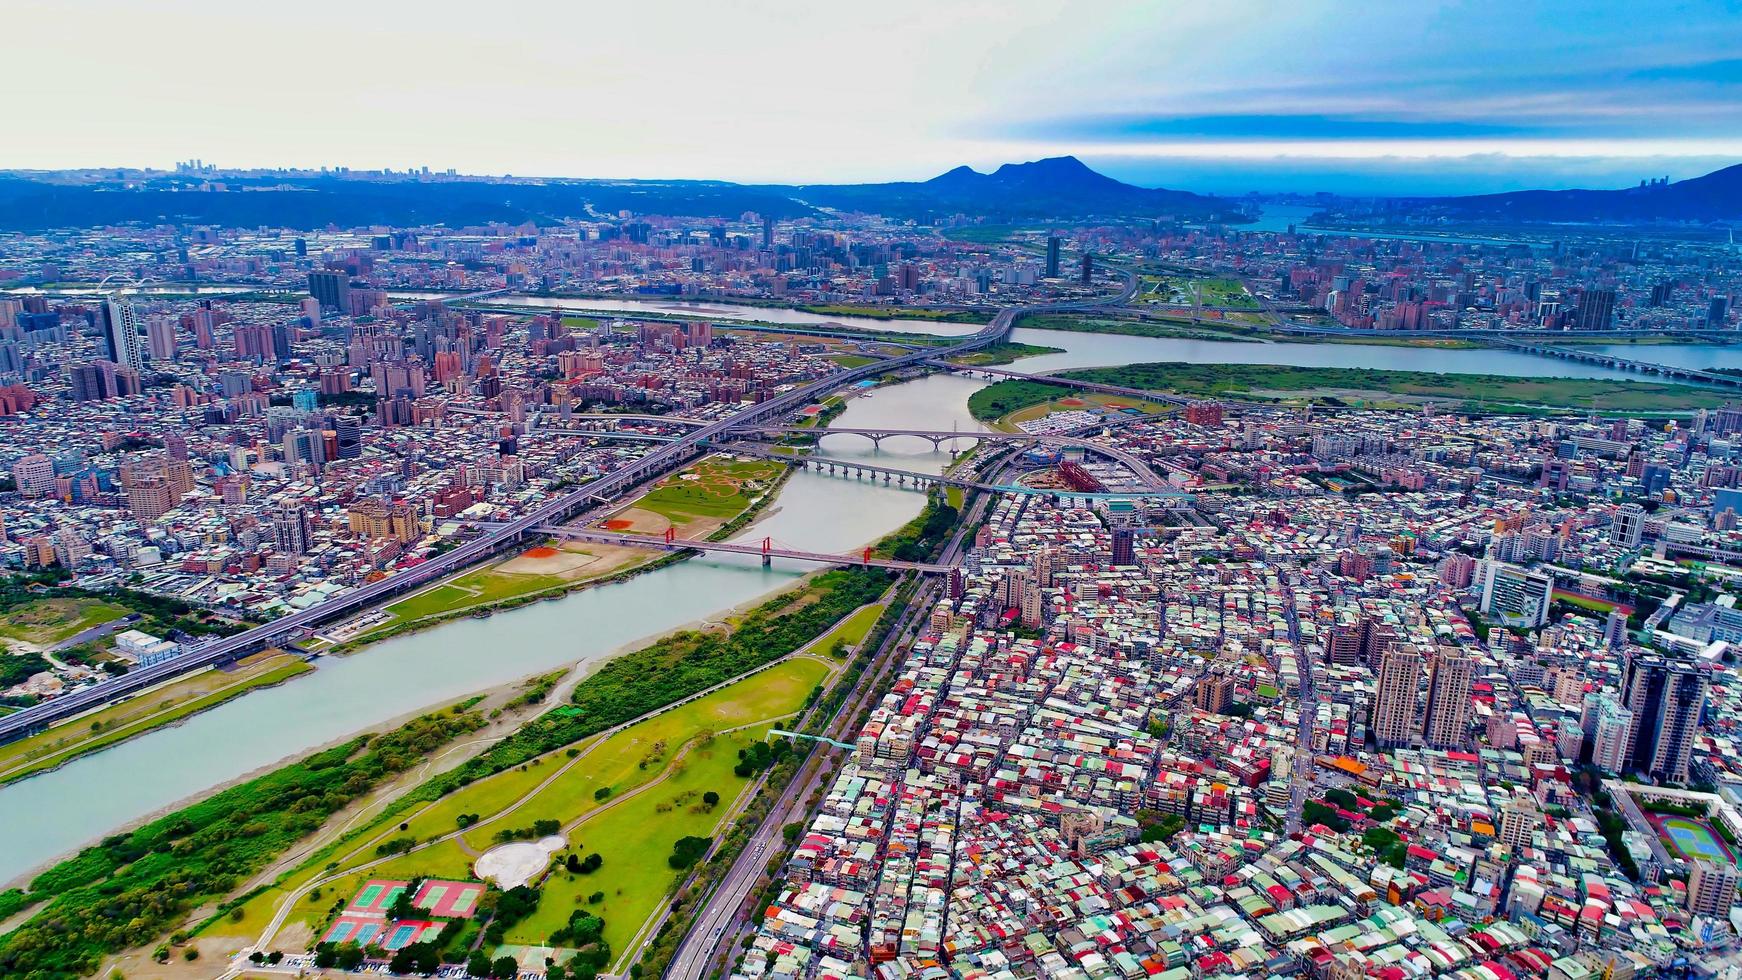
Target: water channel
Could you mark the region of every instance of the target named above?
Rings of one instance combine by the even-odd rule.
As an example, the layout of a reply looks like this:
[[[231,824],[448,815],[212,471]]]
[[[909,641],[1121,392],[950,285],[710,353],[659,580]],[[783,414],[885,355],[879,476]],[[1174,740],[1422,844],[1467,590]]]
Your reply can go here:
[[[0,789],[0,882],[15,878],[53,858],[190,796],[369,727],[527,675],[578,662],[597,661],[672,628],[709,619],[789,584],[803,571],[791,565],[764,570],[754,558],[721,556],[692,559],[642,576],[477,620],[463,619],[423,632],[386,641],[347,657],[323,658],[313,674],[275,688],[254,692],[200,715]],[[1167,360],[1373,367],[1559,377],[1640,377],[1636,375],[1500,350],[1446,350],[1366,345],[1229,343],[1018,329],[1015,339],[1065,351],[1022,361],[1022,371]],[[800,471],[787,483],[776,503],[743,537],[771,536],[779,543],[821,551],[848,552],[891,531],[919,512],[924,498],[910,490]],[[967,396],[984,382],[938,374],[854,398],[836,426],[976,430],[966,410]],[[901,468],[937,471],[949,458],[920,440],[887,440],[876,454],[866,440],[838,434],[824,439],[824,451],[835,458],[882,456]],[[873,327],[957,334],[974,328],[960,324],[870,320]],[[1714,365],[1742,364],[1742,352],[1734,348],[1681,348],[1685,356],[1720,358]],[[1673,348],[1639,346],[1638,356],[1661,357]],[[840,319],[799,313],[799,323],[845,322]],[[756,308],[745,314],[761,319],[787,312]],[[575,309],[582,301],[554,301]]]

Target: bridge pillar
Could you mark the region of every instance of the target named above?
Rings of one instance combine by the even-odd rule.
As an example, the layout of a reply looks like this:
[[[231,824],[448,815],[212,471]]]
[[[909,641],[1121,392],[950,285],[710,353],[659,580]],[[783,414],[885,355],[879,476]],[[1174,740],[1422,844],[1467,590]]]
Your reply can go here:
[[[761,546],[762,552],[761,559],[762,567],[767,568],[771,568],[772,563],[771,546],[771,537],[765,537],[762,541]]]

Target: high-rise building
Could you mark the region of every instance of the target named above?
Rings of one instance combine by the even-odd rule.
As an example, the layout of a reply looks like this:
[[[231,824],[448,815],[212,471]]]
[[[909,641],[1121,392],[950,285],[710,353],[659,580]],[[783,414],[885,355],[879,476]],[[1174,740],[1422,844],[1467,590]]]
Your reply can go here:
[[[1112,530],[1112,550],[1111,561],[1114,566],[1127,566],[1136,564],[1134,554],[1134,530],[1122,527]]]
[[[1593,693],[1586,696],[1580,723],[1584,734],[1583,746],[1588,749],[1588,762],[1599,770],[1612,775],[1618,775],[1625,769],[1631,746],[1632,713],[1607,694]]]
[[[1061,238],[1056,235],[1050,235],[1047,240],[1045,278],[1058,278],[1060,271]]]
[[[1642,541],[1646,514],[1643,507],[1636,503],[1627,503],[1618,507],[1614,515],[1609,535],[1611,543],[1617,547],[1632,549],[1638,547]]]
[[[1235,678],[1229,674],[1221,671],[1214,671],[1197,680],[1194,690],[1194,704],[1198,710],[1215,714],[1225,713],[1232,705],[1235,686]]]
[[[1541,626],[1547,622],[1553,588],[1553,580],[1550,575],[1532,571],[1499,561],[1486,561],[1482,582],[1481,612],[1515,617],[1522,625],[1532,627]]]
[[[169,481],[162,474],[146,474],[128,484],[126,496],[129,511],[140,520],[155,520],[172,510],[176,503]]]
[[[1628,768],[1668,782],[1686,782],[1689,777],[1689,762],[1705,700],[1707,677],[1693,662],[1672,659],[1640,648],[1629,648],[1624,658],[1622,700],[1632,716]]]
[[[1731,299],[1728,295],[1713,296],[1709,303],[1706,321],[1706,326],[1710,329],[1722,329],[1727,328]]]
[[[1715,861],[1696,859],[1690,870],[1687,893],[1688,909],[1695,914],[1727,918],[1736,900],[1739,874],[1737,866],[1727,860]]]
[[[1382,748],[1408,746],[1414,738],[1418,690],[1422,659],[1413,649],[1393,645],[1380,656],[1374,701],[1372,730],[1376,743]]]
[[[272,515],[275,549],[281,553],[298,555],[306,553],[311,547],[311,528],[306,508],[299,505],[285,505],[274,508]]]
[[[1091,282],[1093,270],[1093,259],[1090,253],[1084,252],[1081,258],[1080,277],[1080,284],[1086,286]]]
[[[109,299],[99,309],[104,335],[108,345],[109,359],[118,365],[131,368],[136,371],[144,371],[144,351],[139,330],[140,325],[136,311],[132,304],[118,299]]]
[[[1614,289],[1595,289],[1585,291],[1581,297],[1578,309],[1577,328],[1583,330],[1605,330],[1610,327],[1613,316],[1616,294]]]
[[[56,486],[56,476],[52,460],[46,455],[38,453],[21,457],[13,466],[11,471],[15,487],[25,498],[34,499],[45,497],[53,494]]]
[[[176,359],[177,347],[175,321],[168,316],[155,315],[147,318],[146,325],[148,346],[152,361],[172,361]]]
[[[350,293],[349,278],[344,272],[330,271],[311,271],[308,276],[308,291],[310,295],[319,300],[322,307],[335,309],[342,314],[350,312]]]
[[[1441,651],[1436,657],[1431,671],[1424,727],[1424,740],[1428,746],[1436,748],[1455,748],[1463,745],[1466,740],[1472,706],[1472,685],[1475,673],[1475,660],[1454,652]]]

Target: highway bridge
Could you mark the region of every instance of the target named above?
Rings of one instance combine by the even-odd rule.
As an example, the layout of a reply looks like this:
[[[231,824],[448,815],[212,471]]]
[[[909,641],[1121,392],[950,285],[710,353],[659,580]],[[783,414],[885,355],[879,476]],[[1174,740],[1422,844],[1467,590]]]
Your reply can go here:
[[[276,620],[227,637],[198,644],[173,657],[0,718],[0,742],[4,742],[190,672],[303,638],[320,625],[351,615],[453,573],[512,546],[537,529],[562,523],[649,479],[682,466],[703,451],[703,444],[737,429],[767,423],[813,403],[842,386],[904,367],[922,364],[932,358],[972,352],[1005,340],[1022,312],[1079,309],[1128,301],[1138,287],[1136,277],[1127,275],[1127,288],[1118,296],[1031,307],[1006,307],[984,328],[944,350],[924,349],[842,371],[749,407],[732,416],[697,427],[684,436],[581,487],[561,495],[455,549]],[[496,292],[486,291],[441,300],[453,304]]]
[[[1676,380],[1685,380],[1722,387],[1742,388],[1742,377],[1706,370],[1654,363],[1600,352],[1506,339],[1494,339],[1493,342],[1503,347],[1540,356],[1557,358],[1645,374],[1653,374]]]
[[[954,566],[901,561],[875,556],[869,547],[858,553],[843,554],[805,551],[776,544],[768,536],[755,543],[676,538],[671,528],[661,536],[628,533],[565,525],[548,525],[535,529],[541,533],[572,540],[669,551],[690,550],[760,556],[764,567],[771,566],[773,557],[819,564],[849,567],[869,567],[924,574],[947,574]]]

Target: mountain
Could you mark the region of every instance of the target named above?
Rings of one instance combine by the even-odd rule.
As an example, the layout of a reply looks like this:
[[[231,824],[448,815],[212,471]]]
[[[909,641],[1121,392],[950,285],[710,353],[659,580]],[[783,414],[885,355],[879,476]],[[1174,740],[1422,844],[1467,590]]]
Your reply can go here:
[[[844,185],[802,185],[791,188],[794,198],[819,207],[881,213],[892,216],[914,218],[959,212],[995,218],[1104,217],[1154,217],[1164,214],[1205,218],[1223,212],[1224,206],[1218,200],[1182,191],[1144,188],[1127,184],[1094,171],[1074,157],[1064,156],[1017,164],[1006,164],[988,175],[962,165],[926,181]]]
[[[175,223],[304,228],[374,224],[464,226],[491,222],[553,224],[569,218],[589,219],[621,211],[702,218],[739,215],[749,210],[782,218],[817,214],[817,207],[916,219],[960,213],[1000,220],[1058,218],[1232,217],[1234,212],[1221,201],[1184,192],[1136,187],[1098,173],[1071,156],[1003,166],[988,175],[962,166],[923,182],[829,185],[746,185],[717,181],[691,181],[468,178],[433,181],[398,175],[227,174],[219,176],[132,172],[0,173],[0,230],[26,231],[132,223]]]
[[[1517,222],[1706,222],[1742,219],[1742,163],[1695,178],[1669,183],[1648,183],[1622,190],[1538,190],[1442,199],[1419,202],[1434,211],[1456,217]]]

